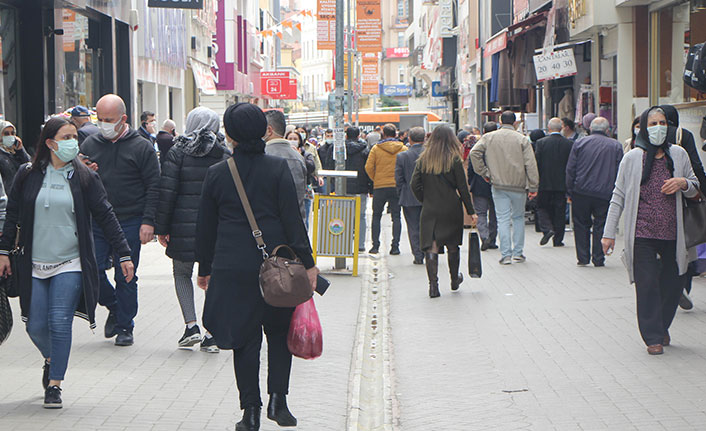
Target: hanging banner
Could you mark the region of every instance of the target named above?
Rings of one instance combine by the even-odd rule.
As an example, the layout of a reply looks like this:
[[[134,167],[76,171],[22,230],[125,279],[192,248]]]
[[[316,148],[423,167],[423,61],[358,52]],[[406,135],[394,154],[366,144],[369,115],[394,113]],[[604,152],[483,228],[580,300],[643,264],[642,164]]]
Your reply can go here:
[[[572,76],[577,74],[577,69],[575,61],[573,48],[557,51],[546,54],[542,54],[533,56],[534,64],[538,82]]]
[[[357,48],[359,52],[382,52],[382,24],[380,0],[357,0],[357,13],[356,34]]]
[[[335,50],[336,34],[336,22],[335,18],[336,14],[336,0],[317,0],[317,49],[322,50]]]
[[[379,84],[380,80],[379,73],[379,64],[377,54],[365,53],[362,59],[362,94],[379,94]]]
[[[226,21],[225,0],[218,0],[216,18],[216,32],[212,38],[212,47],[215,54],[212,59],[212,70],[217,89],[220,90],[235,90],[235,53],[234,55],[235,44],[233,41],[234,35],[233,20]]]

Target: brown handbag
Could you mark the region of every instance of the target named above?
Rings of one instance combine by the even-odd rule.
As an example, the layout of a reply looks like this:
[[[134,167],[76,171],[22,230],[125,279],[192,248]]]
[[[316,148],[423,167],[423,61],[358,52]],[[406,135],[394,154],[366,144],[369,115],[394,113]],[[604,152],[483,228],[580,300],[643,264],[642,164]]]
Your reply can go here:
[[[262,295],[266,303],[274,307],[294,307],[307,301],[313,296],[313,290],[306,269],[294,252],[288,245],[279,245],[273,251],[271,256],[267,252],[265,243],[255,218],[236,165],[233,158],[229,158],[227,162],[230,171],[258,248],[262,252],[263,262],[260,268],[259,281]],[[289,251],[289,257],[277,256],[277,252],[281,250]]]

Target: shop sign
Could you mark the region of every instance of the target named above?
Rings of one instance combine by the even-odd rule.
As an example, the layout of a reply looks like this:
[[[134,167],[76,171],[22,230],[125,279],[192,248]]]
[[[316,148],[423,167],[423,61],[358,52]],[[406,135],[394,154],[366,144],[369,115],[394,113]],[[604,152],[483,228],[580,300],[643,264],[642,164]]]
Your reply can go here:
[[[208,95],[217,95],[216,86],[214,79],[211,69],[207,66],[192,59],[191,62],[192,70],[197,86],[203,94]]]
[[[450,38],[454,36],[453,31],[453,22],[454,0],[439,0],[439,19],[438,23],[439,27],[439,34],[441,38]]]
[[[148,0],[148,7],[159,8],[191,9],[203,9],[204,4],[204,0]]]
[[[577,70],[574,55],[573,48],[557,51],[546,54],[542,54],[533,56],[534,64],[538,82],[572,76],[577,74]]]
[[[336,0],[317,0],[317,49],[322,50],[335,50],[336,38]]]
[[[365,53],[362,59],[362,94],[378,94],[379,90],[379,66],[377,54]]]
[[[513,23],[516,24],[524,20],[529,14],[529,0],[514,0],[513,5],[513,14],[514,16]]]
[[[448,91],[448,89],[443,87],[441,81],[432,81],[431,89],[432,95],[432,97],[445,97]]]
[[[405,47],[400,47],[396,48],[387,48],[386,51],[386,58],[405,58],[409,57],[409,48]]]
[[[357,6],[356,39],[358,52],[382,52],[382,25],[380,0],[357,0]]]
[[[494,37],[486,42],[484,54],[485,57],[488,57],[505,49],[507,45],[507,32],[503,30],[503,32]]]
[[[381,94],[385,96],[392,97],[398,97],[411,96],[412,92],[412,87],[405,85],[383,85]]]
[[[289,71],[271,71],[269,72],[261,72],[261,87],[262,95],[274,99],[289,100],[297,98],[297,83],[296,79],[290,79]]]

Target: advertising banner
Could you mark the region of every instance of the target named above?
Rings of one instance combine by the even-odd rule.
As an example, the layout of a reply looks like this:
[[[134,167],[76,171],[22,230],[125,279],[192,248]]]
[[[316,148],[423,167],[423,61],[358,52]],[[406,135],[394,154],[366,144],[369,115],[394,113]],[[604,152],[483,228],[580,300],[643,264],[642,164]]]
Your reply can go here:
[[[356,25],[357,47],[359,52],[382,52],[382,24],[380,0],[357,0],[357,21]]]
[[[365,53],[362,59],[362,94],[379,94],[379,83],[380,79],[379,74],[379,64],[377,54]]]
[[[335,30],[336,26],[335,16],[336,14],[336,0],[317,0],[317,49],[322,50],[335,50],[336,34]]]
[[[203,9],[204,4],[204,0],[148,0],[148,7],[159,8],[191,9]]]

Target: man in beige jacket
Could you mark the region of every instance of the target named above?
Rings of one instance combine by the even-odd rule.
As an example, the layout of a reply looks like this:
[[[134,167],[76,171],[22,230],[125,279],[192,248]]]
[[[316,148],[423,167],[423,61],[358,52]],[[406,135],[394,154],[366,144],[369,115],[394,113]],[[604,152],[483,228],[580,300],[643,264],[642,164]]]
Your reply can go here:
[[[524,213],[528,189],[529,197],[534,198],[537,193],[539,178],[537,166],[530,140],[514,130],[513,124],[517,120],[513,111],[504,111],[501,117],[502,127],[497,131],[484,135],[471,151],[470,156],[474,171],[491,184],[497,219],[502,257],[500,263],[504,265],[524,262],[526,259],[523,253],[525,231],[524,222]]]

